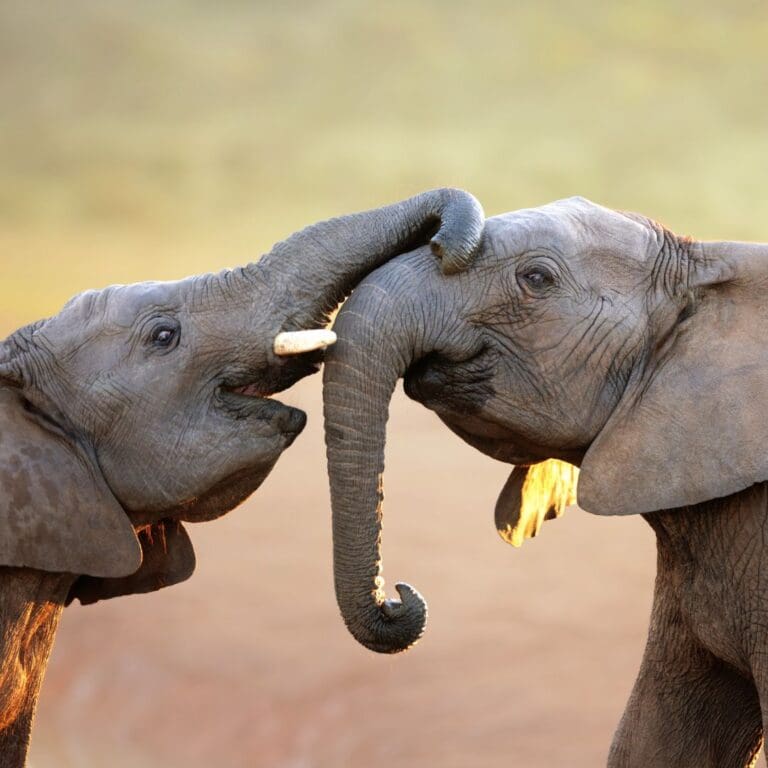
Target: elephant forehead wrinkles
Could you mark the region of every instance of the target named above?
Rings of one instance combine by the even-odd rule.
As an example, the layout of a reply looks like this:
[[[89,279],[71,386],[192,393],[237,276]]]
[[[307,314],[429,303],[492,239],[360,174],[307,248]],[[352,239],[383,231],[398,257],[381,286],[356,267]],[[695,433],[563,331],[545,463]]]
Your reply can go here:
[[[151,282],[125,286],[114,286],[103,291],[105,309],[104,322],[123,327],[131,326],[138,316],[155,309],[161,311],[174,311],[179,309],[183,300],[182,282]]]
[[[113,285],[98,291],[87,291],[74,297],[65,306],[59,314],[52,319],[61,327],[74,326],[79,332],[84,324],[98,324],[103,326],[128,327],[132,325],[138,316],[153,309],[174,311],[180,308],[186,298],[185,287],[189,280],[163,282],[147,282],[130,285]]]
[[[118,333],[134,326],[140,317],[154,312],[173,312],[179,310],[184,300],[183,281],[163,283],[144,283],[126,286],[116,285],[97,291],[87,291],[72,298],[59,313],[41,324],[34,334],[34,342],[41,347],[57,354],[60,358],[81,348],[100,335]]]
[[[48,321],[45,336],[51,344],[58,339],[66,343],[66,339],[73,334],[80,340],[100,334],[116,333],[134,327],[143,320],[157,314],[182,314],[197,317],[213,330],[221,326],[222,306],[231,307],[237,297],[218,276],[204,275],[175,281],[138,283],[130,285],[113,285],[99,291],[87,291],[71,299],[61,312]],[[252,313],[242,312],[226,316],[229,323],[244,331],[248,329]]]
[[[603,207],[581,198],[570,198],[536,208],[519,210],[487,219],[486,231],[494,243],[496,252],[508,258],[539,249],[555,252],[569,259],[600,250],[602,254],[620,253],[625,264],[635,261],[645,264],[651,254],[655,255],[658,250],[650,247],[655,240],[655,233],[646,222]]]
[[[544,210],[546,206],[540,209],[527,209],[491,218],[486,222],[486,236],[492,239],[497,253],[505,258],[511,258],[532,250],[543,249],[565,254],[573,251],[578,242],[578,231],[576,225],[563,217]]]

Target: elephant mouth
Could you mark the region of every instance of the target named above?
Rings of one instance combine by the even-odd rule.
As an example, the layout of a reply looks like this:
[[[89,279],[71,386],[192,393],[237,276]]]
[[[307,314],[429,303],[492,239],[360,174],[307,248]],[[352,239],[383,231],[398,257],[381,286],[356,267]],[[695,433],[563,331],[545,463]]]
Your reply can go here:
[[[317,373],[324,358],[322,350],[295,357],[270,360],[268,365],[259,368],[239,367],[222,372],[219,378],[219,390],[223,393],[251,398],[267,398],[290,387],[304,377]]]
[[[293,358],[270,364],[265,370],[255,371],[234,371],[223,374],[216,389],[215,398],[218,405],[235,418],[253,417],[276,422],[277,428],[282,432],[298,434],[303,428],[306,421],[306,414],[298,409],[287,406],[272,398],[275,394],[288,388],[301,379],[317,371],[322,360],[322,352],[306,354],[299,358]]]
[[[240,383],[234,383],[230,381],[225,381],[216,388],[216,400],[227,410],[234,412],[239,412],[245,407],[257,405],[260,401],[270,401],[274,391],[258,382]]]
[[[263,390],[265,389],[259,384],[255,382],[238,386],[224,386],[223,389],[228,393],[250,398],[268,398],[274,393]]]
[[[301,432],[306,424],[307,417],[304,411],[284,404],[272,398],[274,393],[258,382],[226,384],[225,382],[216,389],[215,404],[228,417],[235,420],[257,420],[265,423],[281,435],[284,441],[283,449],[289,446]]]
[[[412,364],[406,372],[404,378],[404,389],[408,397],[439,413],[465,416],[481,412],[484,405],[495,393],[492,381],[499,353],[485,346],[479,351],[464,359],[456,360],[448,358],[438,353],[431,353]]]
[[[269,394],[264,392],[256,385],[240,385],[232,388],[220,387],[217,396],[217,402],[220,407],[229,417],[237,420],[242,419],[256,419],[268,423],[287,441],[284,447],[288,447],[303,429],[306,423],[306,413],[299,409],[289,406],[271,398]]]

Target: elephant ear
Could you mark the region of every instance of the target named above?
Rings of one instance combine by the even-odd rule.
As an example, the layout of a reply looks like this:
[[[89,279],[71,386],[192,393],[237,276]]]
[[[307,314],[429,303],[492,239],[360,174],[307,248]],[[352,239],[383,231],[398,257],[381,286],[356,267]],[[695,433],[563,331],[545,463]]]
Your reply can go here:
[[[500,537],[512,546],[520,547],[526,539],[537,535],[544,521],[560,517],[567,506],[575,503],[578,469],[568,463],[556,460],[549,460],[528,466],[515,466],[503,488],[495,508],[495,524]]]
[[[753,484],[768,480],[768,305],[768,250],[763,246],[734,243],[699,244],[700,255],[692,264],[692,305],[648,367],[646,379],[625,396],[587,452],[582,463],[578,492],[579,506],[596,514],[617,515],[672,509],[730,495]]]
[[[104,578],[89,576],[80,576],[70,589],[67,604],[77,599],[84,605],[120,596],[150,592],[185,581],[192,575],[195,567],[195,554],[187,532],[179,522],[174,520],[164,520],[139,530],[138,535],[143,555],[141,567],[134,573],[121,578]]]
[[[11,379],[8,373],[0,377],[0,565],[106,577],[124,576],[137,570],[141,564],[141,549],[128,517],[111,492],[95,462],[75,442],[51,425],[28,404],[17,386],[5,386]]]

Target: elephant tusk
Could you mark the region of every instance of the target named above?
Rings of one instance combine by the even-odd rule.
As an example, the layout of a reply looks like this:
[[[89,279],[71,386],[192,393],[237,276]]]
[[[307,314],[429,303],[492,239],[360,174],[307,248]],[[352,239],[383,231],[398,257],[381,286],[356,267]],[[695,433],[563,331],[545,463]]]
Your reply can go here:
[[[278,356],[291,356],[326,348],[336,342],[337,338],[335,332],[325,329],[316,329],[291,332],[284,332],[278,333],[274,340],[274,353]]]

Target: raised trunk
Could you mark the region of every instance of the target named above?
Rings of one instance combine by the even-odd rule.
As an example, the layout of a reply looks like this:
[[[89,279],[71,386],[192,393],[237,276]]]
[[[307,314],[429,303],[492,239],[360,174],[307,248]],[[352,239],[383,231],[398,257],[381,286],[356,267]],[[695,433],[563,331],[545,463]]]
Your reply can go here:
[[[311,225],[279,243],[257,263],[245,268],[245,274],[265,284],[271,298],[272,316],[281,330],[296,330],[326,325],[333,310],[367,274],[396,255],[429,242],[434,254],[442,259],[442,270],[447,274],[462,270],[470,261],[481,239],[485,216],[478,201],[468,193],[455,189],[438,189],[417,195],[404,201],[373,210],[339,217]]]
[[[334,570],[336,596],[345,623],[355,638],[369,649],[383,653],[395,653],[406,649],[418,640],[424,630],[427,616],[426,604],[415,589],[402,582],[396,585],[402,601],[385,599],[381,569],[382,482],[384,467],[384,450],[389,403],[397,381],[415,359],[430,351],[429,330],[414,323],[416,304],[404,287],[415,282],[406,262],[398,262],[360,285],[344,306],[334,325],[339,340],[326,357],[324,377],[324,395],[327,452],[333,514]],[[422,263],[429,257],[421,253]]]
[[[65,598],[75,577],[70,574],[48,573],[31,569],[1,567],[0,572],[0,768],[22,768],[25,764],[37,701]]]

